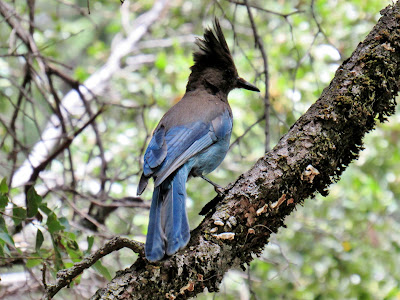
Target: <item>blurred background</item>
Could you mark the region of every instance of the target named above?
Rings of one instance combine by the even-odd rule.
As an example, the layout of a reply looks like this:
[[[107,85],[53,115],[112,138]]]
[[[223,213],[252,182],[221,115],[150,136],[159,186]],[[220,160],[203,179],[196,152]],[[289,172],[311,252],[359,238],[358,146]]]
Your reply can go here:
[[[295,0],[203,1],[199,3],[187,0],[135,1],[90,1],[56,0],[0,1],[0,299],[39,299],[43,293],[43,276],[49,284],[54,283],[57,270],[69,267],[106,243],[111,237],[118,235],[145,242],[152,183],[140,199],[135,195],[141,171],[143,154],[153,130],[164,113],[183,96],[192,63],[195,37],[203,34],[205,27],[211,26],[214,15],[219,18],[240,75],[260,88],[261,94],[236,89],[228,96],[235,117],[230,151],[221,166],[209,176],[211,180],[225,186],[251,167],[267,150],[272,148],[329,84],[336,70],[373,28],[380,16],[379,11],[393,2],[386,0]],[[365,149],[360,156],[344,173],[340,181],[330,187],[328,196],[309,199],[287,219],[285,227],[272,237],[261,256],[253,261],[246,270],[231,270],[225,277],[218,293],[203,293],[198,299],[400,299],[400,116],[398,112],[365,137]],[[137,257],[131,250],[124,249],[106,256],[76,279],[70,289],[63,289],[54,299],[85,299],[107,284],[118,270],[129,267]],[[195,228],[202,218],[197,212],[215,195],[213,187],[197,177],[187,184],[187,204],[191,228]],[[270,105],[268,125],[264,116],[266,100]],[[255,32],[259,36],[263,51],[255,43]],[[25,196],[29,199],[32,207],[26,207]],[[26,183],[34,183],[34,188],[25,188]],[[265,76],[265,57],[269,76]],[[270,90],[266,97],[266,82]]]

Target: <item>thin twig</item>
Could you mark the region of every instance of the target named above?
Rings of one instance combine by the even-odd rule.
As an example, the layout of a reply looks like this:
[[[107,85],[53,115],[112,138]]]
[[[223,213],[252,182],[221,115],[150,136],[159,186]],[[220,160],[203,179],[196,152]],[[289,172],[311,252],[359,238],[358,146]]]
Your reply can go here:
[[[269,72],[268,59],[266,51],[263,42],[258,33],[254,20],[250,5],[248,4],[248,0],[244,0],[248,13],[249,18],[253,32],[254,37],[256,46],[258,47],[261,53],[263,61],[263,65],[264,69],[263,71],[264,75],[265,90],[264,99],[264,118],[266,123],[264,128],[265,138],[265,154],[270,150],[270,118],[269,113],[270,109],[269,86]]]
[[[302,13],[304,11],[300,10],[296,10],[292,12],[284,14],[285,13],[281,13],[263,8],[254,4],[249,4],[246,0],[243,2],[238,1],[234,0],[227,0],[231,3],[238,5],[249,7],[265,12],[270,14],[282,17],[286,19],[288,17],[298,13]]]
[[[264,120],[264,116],[260,118],[246,129],[243,134],[236,138],[234,142],[232,142],[230,146],[228,151],[230,151],[232,147],[236,145],[237,144],[239,144],[241,140],[253,127],[259,123]]]
[[[43,266],[41,270],[42,272],[42,283],[44,288],[47,289],[46,277],[46,273],[47,267],[46,263],[44,261]]]

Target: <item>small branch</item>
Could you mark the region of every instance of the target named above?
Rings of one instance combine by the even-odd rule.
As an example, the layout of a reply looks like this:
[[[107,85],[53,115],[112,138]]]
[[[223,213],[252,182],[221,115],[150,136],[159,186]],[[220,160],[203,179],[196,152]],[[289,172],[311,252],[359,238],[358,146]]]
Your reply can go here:
[[[279,16],[286,19],[287,18],[290,16],[295,14],[305,12],[301,10],[296,10],[292,12],[284,14],[285,13],[281,13],[274,11],[266,9],[265,9],[254,4],[249,4],[246,0],[243,2],[238,1],[234,0],[227,0],[231,3],[238,5],[249,7],[253,8],[260,11],[274,15]]]
[[[312,0],[311,3],[311,12],[313,19],[317,26],[318,30],[319,31],[315,34],[317,35],[320,33],[324,36],[325,40],[340,53],[340,52],[331,42],[325,32],[322,28],[321,24],[318,20],[315,11],[315,0]]]
[[[48,286],[47,288],[46,278],[46,274],[47,266],[45,262],[43,264],[42,270],[41,268],[42,274],[42,283],[45,290],[47,290]]]
[[[108,229],[107,228],[107,227],[97,221],[95,218],[88,214],[84,212],[80,209],[70,200],[66,197],[62,196],[59,197],[61,197],[63,201],[67,202],[77,214],[81,216],[82,218],[87,220],[96,226],[96,230],[99,229],[105,234],[112,235]]]
[[[231,144],[229,148],[229,152],[231,150],[233,146],[240,143],[241,139],[249,132],[250,132],[253,127],[259,123],[264,120],[264,116],[260,118],[246,129],[243,134],[236,138]]]
[[[78,276],[86,269],[90,268],[91,266],[103,257],[115,251],[117,251],[123,248],[129,248],[140,256],[144,256],[144,248],[142,243],[125,238],[119,237],[115,237],[100,249],[99,249],[93,254],[83,259],[81,262],[77,263],[72,267],[68,269],[60,270],[57,274],[57,280],[55,285],[47,285],[46,292],[42,299],[52,299],[55,294],[64,287],[68,285]]]
[[[31,62],[25,64],[25,73],[24,77],[19,94],[18,93],[17,103],[11,120],[10,129],[12,131],[13,135],[13,146],[10,157],[12,161],[12,169],[10,173],[9,182],[9,186],[11,189],[12,178],[16,169],[17,164],[18,142],[16,131],[16,122],[19,112],[22,110],[21,105],[22,107],[23,94],[22,90],[25,92],[26,87],[30,81],[31,77],[30,68],[30,64]],[[28,55],[28,60],[32,59]]]
[[[98,201],[96,197],[91,195],[86,195],[79,192],[74,189],[69,188],[61,186],[57,186],[52,190],[62,190],[84,199],[86,199],[100,207],[108,207],[117,208],[122,207],[135,208],[139,208],[150,209],[150,204],[148,201],[144,201],[141,197],[124,197],[119,199],[109,196],[107,198],[112,200],[111,204],[100,201]]]
[[[258,47],[260,51],[263,60],[263,64],[264,70],[263,69],[264,76],[265,92],[263,100],[264,100],[264,118],[266,123],[264,128],[265,140],[265,154],[270,150],[270,109],[269,86],[269,72],[268,59],[266,51],[263,42],[258,33],[254,20],[250,5],[248,4],[248,0],[244,0],[244,3],[247,9],[249,18],[253,32],[256,47]]]

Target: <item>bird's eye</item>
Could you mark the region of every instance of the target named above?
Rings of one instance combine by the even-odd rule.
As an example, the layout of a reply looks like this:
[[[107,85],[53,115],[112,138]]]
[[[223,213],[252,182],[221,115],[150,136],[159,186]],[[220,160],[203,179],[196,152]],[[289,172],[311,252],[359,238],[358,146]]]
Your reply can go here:
[[[230,69],[226,69],[224,73],[226,77],[228,77],[229,78],[234,76],[234,72]]]

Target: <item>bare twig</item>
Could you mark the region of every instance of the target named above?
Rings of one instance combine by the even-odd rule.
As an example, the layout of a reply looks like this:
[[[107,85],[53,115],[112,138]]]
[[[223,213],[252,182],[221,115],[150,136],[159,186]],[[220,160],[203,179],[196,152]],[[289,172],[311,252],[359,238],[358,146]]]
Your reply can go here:
[[[270,109],[269,86],[269,80],[268,59],[266,51],[263,42],[258,33],[257,28],[255,24],[250,5],[248,4],[248,0],[244,0],[248,13],[249,18],[253,32],[254,37],[256,46],[258,47],[261,53],[263,61],[263,65],[264,69],[263,71],[264,75],[265,90],[264,99],[264,118],[266,123],[264,128],[265,138],[265,154],[270,150]]]
[[[41,268],[42,274],[42,282],[43,286],[45,289],[46,291],[47,287],[46,278],[46,274],[47,266],[45,262],[44,262],[42,266],[42,270]]]
[[[89,221],[93,224],[104,233],[109,234],[107,235],[112,236],[112,232],[111,234],[108,229],[102,224],[98,222],[95,218],[84,212],[80,209],[70,200],[66,197],[61,196],[61,198],[71,206],[75,213],[76,213],[82,217],[83,219],[87,219]]]
[[[247,0],[244,0],[244,2],[242,2],[234,0],[227,0],[231,3],[238,5],[254,8],[254,9],[268,13],[274,15],[282,17],[286,19],[288,17],[298,13],[302,13],[304,11],[300,10],[296,10],[289,13],[282,13],[266,9],[256,5],[248,3]]]
[[[237,144],[239,144],[242,138],[249,132],[250,132],[253,127],[259,123],[264,120],[264,116],[260,118],[255,122],[247,128],[246,129],[243,134],[239,136],[230,144],[229,151]]]

